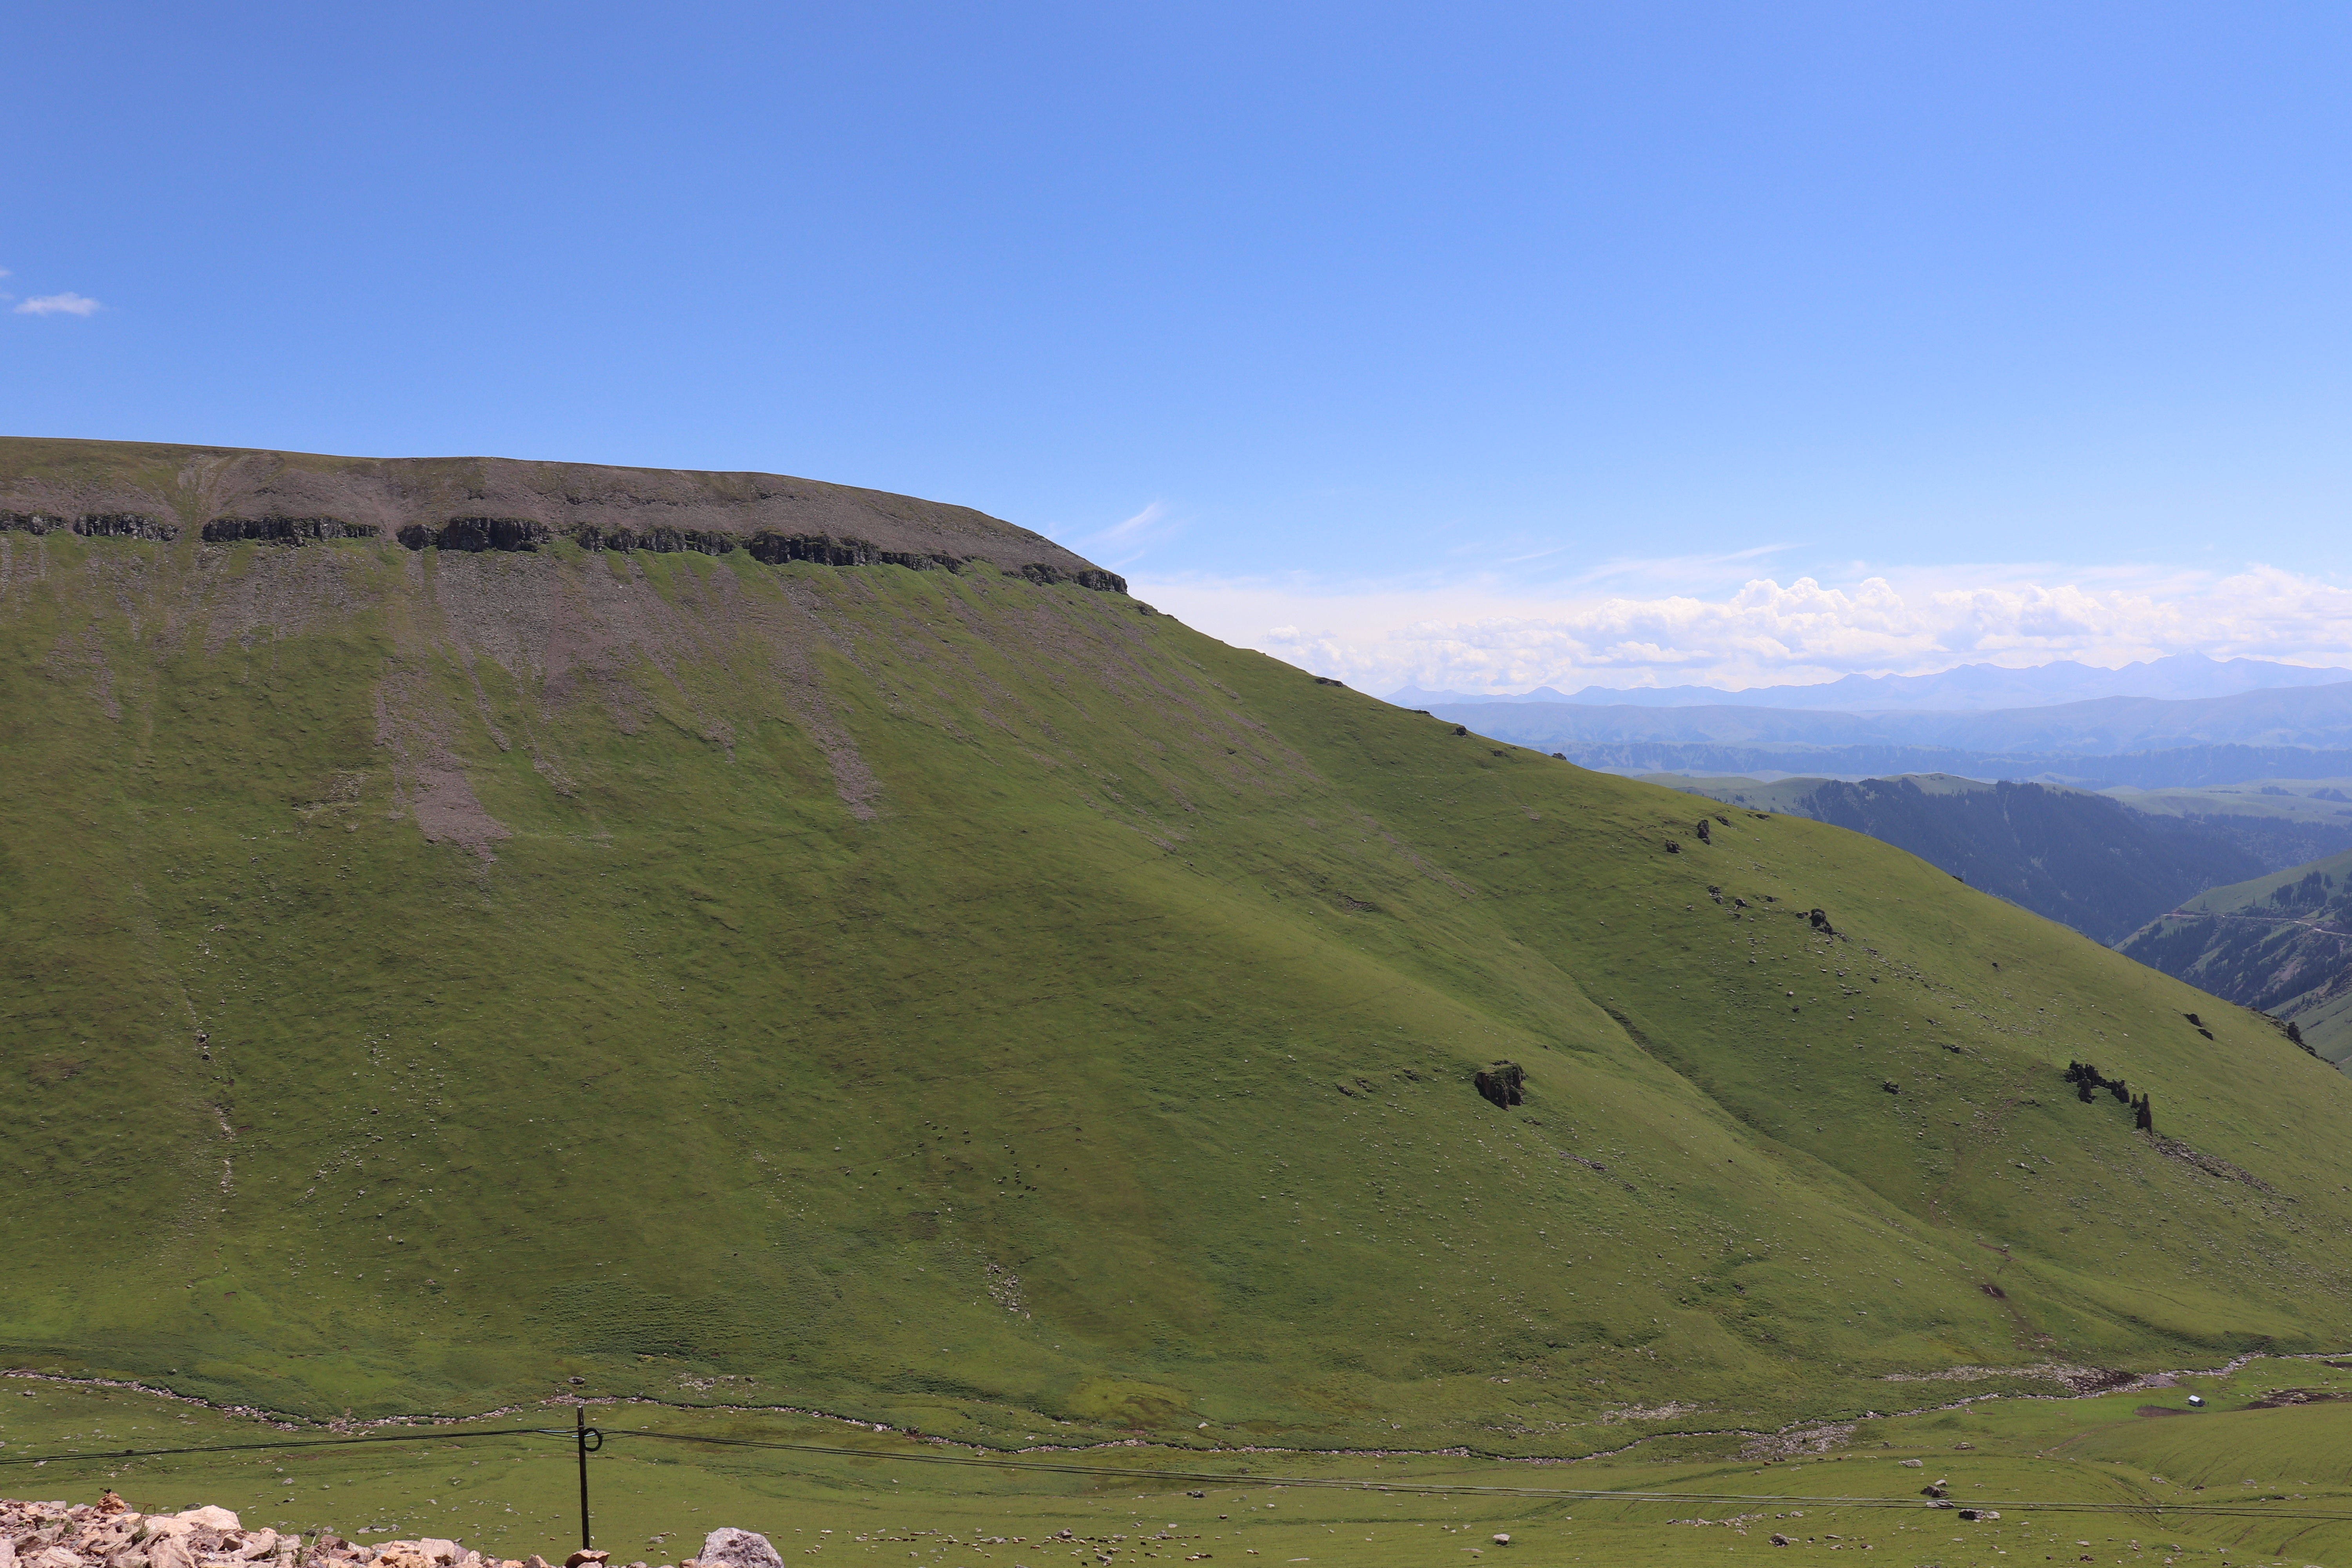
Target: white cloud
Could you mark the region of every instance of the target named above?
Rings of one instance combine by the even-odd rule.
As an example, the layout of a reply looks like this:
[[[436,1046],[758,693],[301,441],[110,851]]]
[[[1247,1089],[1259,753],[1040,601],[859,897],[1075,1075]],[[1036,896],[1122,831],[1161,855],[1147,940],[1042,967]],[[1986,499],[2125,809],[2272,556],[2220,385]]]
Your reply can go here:
[[[68,291],[47,296],[38,296],[26,300],[15,307],[15,312],[46,317],[59,314],[86,318],[102,308],[100,301]]]
[[[1214,635],[1377,692],[1405,686],[1480,691],[1700,684],[1734,688],[1830,679],[1849,673],[1917,675],[1977,661],[2020,667],[2069,658],[2108,667],[2188,650],[2327,666],[2352,666],[2352,587],[2258,565],[2226,574],[2142,567],[2061,574],[2045,567],[1986,565],[1868,575],[1842,584],[1756,577],[1731,592],[1600,595],[1594,580],[1547,590],[1488,581],[1444,586],[1329,585],[1193,578],[1136,582],[1134,592]]]
[[[1118,523],[1085,538],[1082,542],[1103,551],[1122,562],[1131,562],[1148,546],[1181,532],[1184,523],[1175,518],[1168,503],[1156,500],[1138,512]]]

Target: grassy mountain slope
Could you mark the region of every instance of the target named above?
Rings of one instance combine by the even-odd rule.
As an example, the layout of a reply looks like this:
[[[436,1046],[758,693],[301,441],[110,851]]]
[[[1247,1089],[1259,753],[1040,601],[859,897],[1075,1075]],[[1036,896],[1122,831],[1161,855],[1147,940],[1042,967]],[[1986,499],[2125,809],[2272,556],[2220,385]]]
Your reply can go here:
[[[0,533],[0,901],[9,935],[0,992],[16,1119],[0,1237],[21,1267],[0,1303],[0,1361],[147,1377],[209,1397],[297,1410],[475,1408],[564,1385],[814,1406],[989,1440],[1060,1419],[1086,1430],[1585,1453],[1660,1427],[1753,1425],[1904,1398],[1883,1376],[1968,1363],[2171,1363],[2352,1331],[2334,1148],[2352,1085],[2242,1014],[1864,837],[1811,822],[1731,811],[1699,842],[1689,797],[1489,743],[1204,637],[1125,598],[996,574],[757,564],[743,554],[460,553],[352,541],[293,549]],[[2057,1069],[2082,1056],[2153,1094],[2162,1144],[2136,1136],[2123,1106],[2076,1101]],[[1468,1081],[1498,1058],[1527,1067],[1527,1103],[1498,1109]]]
[[[2121,945],[2121,950],[2154,967],[2190,981],[2235,1002],[2294,1021],[2305,1043],[2325,1058],[2340,1064],[2352,1058],[2352,850],[2302,866],[2210,890],[2151,922]]]
[[[1673,788],[1727,802],[1790,812],[1866,834],[1909,851],[1977,887],[2060,921],[2102,942],[2113,942],[2201,889],[2268,868],[2263,860],[2234,840],[2182,818],[2141,816],[2108,797],[2046,785],[1927,775],[1849,782],[1820,779],[1677,782]]]

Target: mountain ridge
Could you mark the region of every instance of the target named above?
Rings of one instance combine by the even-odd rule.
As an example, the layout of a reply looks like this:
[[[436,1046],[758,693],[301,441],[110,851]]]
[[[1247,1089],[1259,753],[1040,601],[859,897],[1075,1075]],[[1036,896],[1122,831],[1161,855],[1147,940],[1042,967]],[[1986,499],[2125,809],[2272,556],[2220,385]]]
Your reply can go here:
[[[476,1408],[592,1385],[616,1398],[713,1386],[977,1443],[1131,1436],[1580,1456],[1659,1431],[1765,1426],[1883,1407],[1887,1375],[1995,1365],[1979,1388],[2032,1387],[2048,1363],[2162,1366],[2242,1347],[2328,1348],[2352,1329],[2351,1205],[2331,1161],[2352,1088],[2272,1026],[1855,833],[1789,816],[1724,809],[1469,734],[1217,642],[1125,596],[968,560],[930,569],[645,549],[468,550],[371,538],[209,541],[0,531],[0,996],[19,1112],[0,1247],[41,1263],[0,1300],[0,1358],[308,1415]],[[2067,1064],[2086,1059],[2154,1100],[2156,1137],[2069,1090]]]
[[[516,519],[564,533],[582,529],[699,531],[746,540],[762,531],[855,538],[901,554],[955,553],[1013,570],[1041,563],[1075,575],[1102,569],[1043,535],[966,507],[795,477],[749,471],[719,473],[480,457],[366,458],[262,449],[0,437],[0,520],[158,515],[192,532],[216,520],[332,520],[393,537],[404,526],[441,527],[454,517]]]

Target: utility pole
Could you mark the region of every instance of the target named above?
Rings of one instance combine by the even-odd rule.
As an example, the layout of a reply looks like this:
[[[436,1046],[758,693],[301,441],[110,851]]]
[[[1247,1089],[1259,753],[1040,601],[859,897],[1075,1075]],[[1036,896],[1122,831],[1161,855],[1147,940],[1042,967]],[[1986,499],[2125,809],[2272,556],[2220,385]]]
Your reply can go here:
[[[593,1551],[588,1481],[587,1455],[601,1447],[604,1436],[601,1430],[586,1426],[583,1405],[575,1405],[576,1441],[579,1479],[580,1511],[583,1552]]]

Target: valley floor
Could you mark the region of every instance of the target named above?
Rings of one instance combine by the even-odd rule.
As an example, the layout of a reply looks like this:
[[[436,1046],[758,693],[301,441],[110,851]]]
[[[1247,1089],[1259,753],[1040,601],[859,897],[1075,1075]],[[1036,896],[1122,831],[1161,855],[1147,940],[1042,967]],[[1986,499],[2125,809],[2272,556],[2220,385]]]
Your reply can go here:
[[[1781,1435],[1697,1434],[1655,1438],[1617,1456],[1571,1462],[1509,1461],[1455,1455],[1333,1455],[1142,1446],[1033,1450],[1005,1458],[842,1422],[761,1412],[617,1403],[589,1407],[611,1439],[589,1460],[596,1542],[616,1563],[678,1561],[720,1524],[761,1531],[792,1561],[989,1565],[1183,1562],[1408,1565],[1475,1563],[1698,1564],[1833,1551],[1884,1552],[1880,1563],[2129,1563],[2352,1565],[2352,1363],[2262,1358],[2225,1373],[2182,1376],[2175,1388],[2072,1399],[2002,1398]],[[562,1558],[577,1540],[577,1474],[568,1404],[500,1413],[441,1427],[446,1440],[67,1460],[104,1450],[317,1442],[332,1436],[417,1435],[415,1425],[329,1434],[156,1395],[17,1373],[0,1385],[0,1492],[94,1502],[108,1487],[154,1512],[215,1503],[236,1510],[247,1526],[371,1539],[446,1537],[497,1556]],[[652,1433],[811,1447],[730,1448],[656,1439]],[[545,1424],[551,1435],[467,1438],[467,1432]],[[1940,1481],[1955,1508],[1935,1508],[1920,1489]]]

